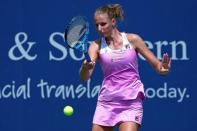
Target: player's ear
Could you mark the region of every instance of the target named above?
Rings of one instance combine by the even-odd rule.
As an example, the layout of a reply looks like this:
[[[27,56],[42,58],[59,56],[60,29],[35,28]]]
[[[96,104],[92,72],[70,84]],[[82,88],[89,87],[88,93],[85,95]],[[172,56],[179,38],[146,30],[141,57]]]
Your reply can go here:
[[[114,18],[112,18],[111,22],[112,20],[112,26],[115,27],[116,27],[116,19]]]

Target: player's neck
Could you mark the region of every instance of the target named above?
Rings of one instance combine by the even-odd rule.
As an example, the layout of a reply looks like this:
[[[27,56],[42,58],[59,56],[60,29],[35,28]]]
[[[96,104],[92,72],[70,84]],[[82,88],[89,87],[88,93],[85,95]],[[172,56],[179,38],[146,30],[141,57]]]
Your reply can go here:
[[[113,43],[119,42],[121,39],[121,33],[116,29],[114,29],[111,33],[111,35],[105,38],[106,42],[109,43],[112,41],[113,41]]]
[[[118,49],[122,47],[122,42],[123,42],[121,33],[117,30],[113,32],[112,32],[111,36],[106,38],[105,37],[106,42],[110,48],[114,49]]]

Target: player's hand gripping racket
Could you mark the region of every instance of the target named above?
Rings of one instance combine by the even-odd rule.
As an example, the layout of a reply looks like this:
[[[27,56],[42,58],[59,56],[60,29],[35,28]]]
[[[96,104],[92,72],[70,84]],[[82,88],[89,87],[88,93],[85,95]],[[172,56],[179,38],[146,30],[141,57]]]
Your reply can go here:
[[[88,46],[89,42],[88,44],[89,27],[89,23],[87,22],[85,17],[81,16],[75,16],[69,23],[66,27],[64,36],[65,40],[67,43],[69,47],[82,52],[82,54],[83,52],[87,61],[88,62],[92,61],[91,60],[88,54]]]

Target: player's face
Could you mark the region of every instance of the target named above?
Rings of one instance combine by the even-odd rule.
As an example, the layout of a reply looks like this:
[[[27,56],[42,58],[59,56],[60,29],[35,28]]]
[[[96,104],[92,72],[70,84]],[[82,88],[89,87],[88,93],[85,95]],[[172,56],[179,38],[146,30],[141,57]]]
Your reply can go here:
[[[114,19],[110,19],[106,13],[102,14],[103,13],[99,13],[95,14],[95,18],[94,16],[96,28],[98,32],[101,36],[107,37],[111,35],[111,33],[115,26],[114,26],[115,24]]]

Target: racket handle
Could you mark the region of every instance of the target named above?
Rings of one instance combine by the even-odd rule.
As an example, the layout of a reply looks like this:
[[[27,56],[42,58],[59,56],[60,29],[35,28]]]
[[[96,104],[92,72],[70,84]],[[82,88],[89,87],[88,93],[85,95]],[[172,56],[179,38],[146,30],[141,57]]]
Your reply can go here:
[[[91,60],[89,54],[88,56],[88,52],[85,52],[85,54],[84,52],[85,58],[87,61],[88,62],[92,61]]]

